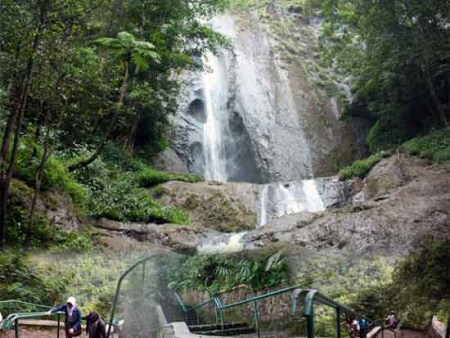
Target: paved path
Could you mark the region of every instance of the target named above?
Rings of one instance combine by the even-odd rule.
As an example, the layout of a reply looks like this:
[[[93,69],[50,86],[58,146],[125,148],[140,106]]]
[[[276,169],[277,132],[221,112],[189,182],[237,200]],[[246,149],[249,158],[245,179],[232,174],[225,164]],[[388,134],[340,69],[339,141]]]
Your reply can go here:
[[[20,327],[19,330],[19,337],[22,338],[56,338],[56,329],[50,330],[38,329],[34,328],[26,327]],[[7,332],[0,331],[0,337],[3,338],[13,338],[14,336],[14,330],[10,330]],[[60,338],[64,338],[65,336],[64,330],[60,330]],[[81,337],[81,338],[85,337],[84,333]]]

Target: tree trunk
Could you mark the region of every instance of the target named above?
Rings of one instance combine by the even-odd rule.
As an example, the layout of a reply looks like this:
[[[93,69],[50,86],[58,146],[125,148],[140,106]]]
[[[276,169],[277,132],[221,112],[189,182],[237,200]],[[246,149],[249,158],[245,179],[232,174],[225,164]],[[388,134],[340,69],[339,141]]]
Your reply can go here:
[[[38,198],[40,191],[45,166],[51,154],[50,149],[50,119],[50,110],[45,115],[44,124],[44,128],[46,128],[45,138],[44,145],[44,151],[41,158],[38,168],[36,170],[34,191],[29,214],[29,219],[28,226],[26,231],[25,244],[26,247],[29,247],[33,233],[34,225],[34,217]]]
[[[25,76],[23,80],[19,104],[10,116],[11,122],[10,126],[6,127],[10,129],[5,131],[3,139],[2,150],[1,155],[5,154],[5,158],[2,158],[0,177],[0,209],[2,212],[0,218],[0,250],[4,249],[6,240],[5,233],[6,235],[7,207],[7,202],[10,182],[11,180],[19,143],[21,127],[23,118],[26,108],[27,102],[34,66],[35,57],[40,41],[42,31],[43,31],[45,19],[45,14],[44,9],[41,9],[40,22],[39,26],[34,38],[30,57],[28,61]],[[4,169],[5,161],[9,148],[9,138],[12,132],[14,128],[14,134],[13,147],[11,151],[7,170]]]

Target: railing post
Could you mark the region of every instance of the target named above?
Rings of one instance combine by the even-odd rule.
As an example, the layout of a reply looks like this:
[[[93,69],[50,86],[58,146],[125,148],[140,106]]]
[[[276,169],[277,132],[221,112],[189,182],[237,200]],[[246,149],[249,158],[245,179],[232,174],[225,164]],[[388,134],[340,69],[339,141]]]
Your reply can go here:
[[[16,319],[15,322],[15,338],[19,338],[19,332],[18,319]]]
[[[142,265],[142,285],[144,289],[145,276],[146,264],[145,260]]]
[[[312,302],[311,306],[311,310],[310,314],[307,317],[307,337],[310,338],[314,338],[314,303]]]
[[[215,309],[216,321],[216,325],[220,324],[219,323],[219,318],[220,320],[219,314],[219,310],[217,305],[215,301],[214,302]]]
[[[257,305],[256,301],[253,301],[253,313],[255,325],[257,332],[257,334],[258,338],[260,338],[260,333],[259,318]]]
[[[446,338],[450,338],[450,314],[449,314],[447,323]]]
[[[57,329],[57,338],[61,337],[60,336],[60,315],[58,312],[57,318],[58,322]]]
[[[341,312],[340,307],[336,307],[336,326],[337,338],[341,338],[341,327],[340,322]]]
[[[224,318],[223,311],[222,309],[218,310],[220,311],[220,316],[221,326],[221,330],[224,331]]]

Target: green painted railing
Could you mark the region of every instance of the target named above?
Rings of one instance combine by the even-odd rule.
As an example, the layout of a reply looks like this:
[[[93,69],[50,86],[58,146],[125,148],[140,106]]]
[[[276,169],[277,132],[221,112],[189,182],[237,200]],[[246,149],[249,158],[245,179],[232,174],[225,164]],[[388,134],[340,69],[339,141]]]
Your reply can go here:
[[[114,298],[113,304],[109,321],[108,329],[106,337],[109,338],[111,333],[111,329],[115,324],[115,313],[119,296],[120,291],[121,289],[122,283],[125,277],[139,266],[142,266],[142,284],[146,283],[145,282],[145,274],[146,268],[145,266],[147,261],[148,261],[155,258],[155,257],[156,256],[152,255],[147,257],[140,260],[134,264],[129,267],[120,277],[118,281]]]
[[[17,305],[32,307],[36,309],[40,308],[42,309],[46,309],[48,310],[52,308],[49,306],[31,303],[17,300],[3,300],[5,301],[0,301],[0,309],[4,310],[4,307],[8,307],[8,314],[10,309],[13,304],[19,304]]]
[[[449,314],[447,322],[446,338],[450,338],[450,314]]]
[[[47,311],[43,312],[23,312],[11,313],[8,309],[8,315],[2,323],[1,328],[4,332],[14,328],[15,334],[15,338],[19,338],[19,321],[22,319],[37,319],[54,315],[58,316],[57,317],[57,338],[61,337],[60,336],[61,320],[61,315],[65,314],[62,312],[55,313],[48,315]],[[0,309],[4,309],[6,306],[9,310],[14,305],[18,305],[22,306],[31,307],[35,309],[43,309],[48,310],[52,307],[43,305],[30,303],[16,300],[6,300],[4,301],[0,301]]]
[[[364,315],[362,315],[322,294],[318,290],[312,289],[303,289],[297,286],[290,287],[274,291],[261,295],[249,298],[235,303],[224,305],[218,296],[214,296],[209,300],[189,309],[184,304],[180,295],[175,292],[175,296],[183,311],[193,311],[203,307],[211,303],[215,304],[216,316],[216,323],[224,327],[224,310],[245,305],[251,303],[253,308],[253,319],[258,336],[261,337],[260,329],[259,316],[257,302],[263,299],[277,296],[285,293],[292,292],[292,315],[296,314],[297,305],[299,300],[303,300],[303,308],[302,315],[306,318],[307,338],[314,338],[314,304],[321,304],[335,309],[336,313],[336,333],[337,338],[341,338],[341,314],[345,313],[352,314],[356,317],[365,319],[370,323],[371,321]]]

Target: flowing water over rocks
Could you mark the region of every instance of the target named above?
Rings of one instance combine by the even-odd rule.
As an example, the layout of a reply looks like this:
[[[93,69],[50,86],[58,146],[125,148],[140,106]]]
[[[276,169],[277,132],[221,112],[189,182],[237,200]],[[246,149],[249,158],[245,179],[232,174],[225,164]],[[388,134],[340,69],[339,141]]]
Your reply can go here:
[[[269,184],[262,186],[261,191],[259,195],[258,222],[259,227],[263,226],[272,220],[279,217],[290,214],[308,211],[311,212],[316,212],[325,210],[325,205],[318,193],[315,182],[314,180],[304,180],[306,181],[283,183],[279,183]]]
[[[252,12],[240,15],[225,15],[214,19],[213,28],[231,38],[231,47],[205,59],[206,71],[185,73],[178,113],[174,116],[171,148],[159,157],[161,169],[197,173],[212,181],[198,183],[168,182],[151,193],[160,204],[180,207],[188,213],[199,233],[211,229],[217,232],[195,238],[199,251],[237,251],[281,244],[328,250],[374,250],[401,251],[421,236],[437,234],[449,226],[448,190],[442,190],[450,181],[447,170],[427,169],[423,162],[395,155],[377,165],[366,179],[341,182],[335,177],[325,177],[356,155],[363,155],[364,126],[353,122],[354,129],[340,119],[343,96],[351,100],[347,79],[330,81],[342,92],[330,91],[329,83],[320,83],[325,71],[316,63],[318,21],[274,6],[265,8],[265,15]],[[294,37],[296,49],[285,42]],[[434,181],[442,183],[434,188]]]
[[[205,61],[205,72],[192,72],[184,74],[184,85],[179,100],[179,110],[173,120],[173,129],[170,137],[173,142],[170,149],[158,158],[159,166],[171,171],[195,172],[211,180],[241,182],[265,183],[298,181],[335,172],[336,162],[349,161],[355,149],[355,135],[340,118],[340,104],[336,96],[329,96],[320,88],[311,84],[306,73],[302,70],[307,63],[288,59],[266,23],[255,13],[248,13],[242,16],[224,15],[216,18],[212,24],[213,28],[231,39],[231,48],[222,51],[215,56],[209,54]],[[314,24],[302,23],[298,26],[313,35]],[[314,46],[307,46],[302,53],[308,55],[313,52]]]
[[[247,224],[242,228],[233,228],[229,234],[206,232],[206,228],[212,228],[215,221],[214,212],[205,218],[205,210],[217,208],[217,201],[204,198],[195,208],[191,205],[190,213],[204,216],[195,218],[199,225],[196,231],[205,234],[195,243],[190,243],[191,247],[198,244],[200,250],[211,252],[216,245],[218,252],[222,250],[231,251],[253,249],[274,246],[317,249],[324,251],[342,251],[404,253],[423,237],[450,238],[450,169],[437,166],[431,166],[427,161],[401,155],[395,155],[383,160],[373,168],[366,179],[341,182],[334,178],[319,179],[315,181],[317,192],[327,210],[316,212],[300,212],[272,219],[259,229],[255,229],[259,202],[258,194],[264,190],[263,186],[248,184],[217,184],[207,188],[211,183],[206,182],[193,184],[178,182],[171,182],[163,185],[166,191],[161,200],[180,206],[186,205],[186,200],[200,198],[204,196],[221,196],[220,200],[233,200],[234,207],[229,209],[236,224]],[[242,222],[250,213],[252,217],[252,223]],[[247,210],[239,215],[237,210]],[[235,233],[246,230],[238,235]],[[193,241],[192,237],[186,241]]]

